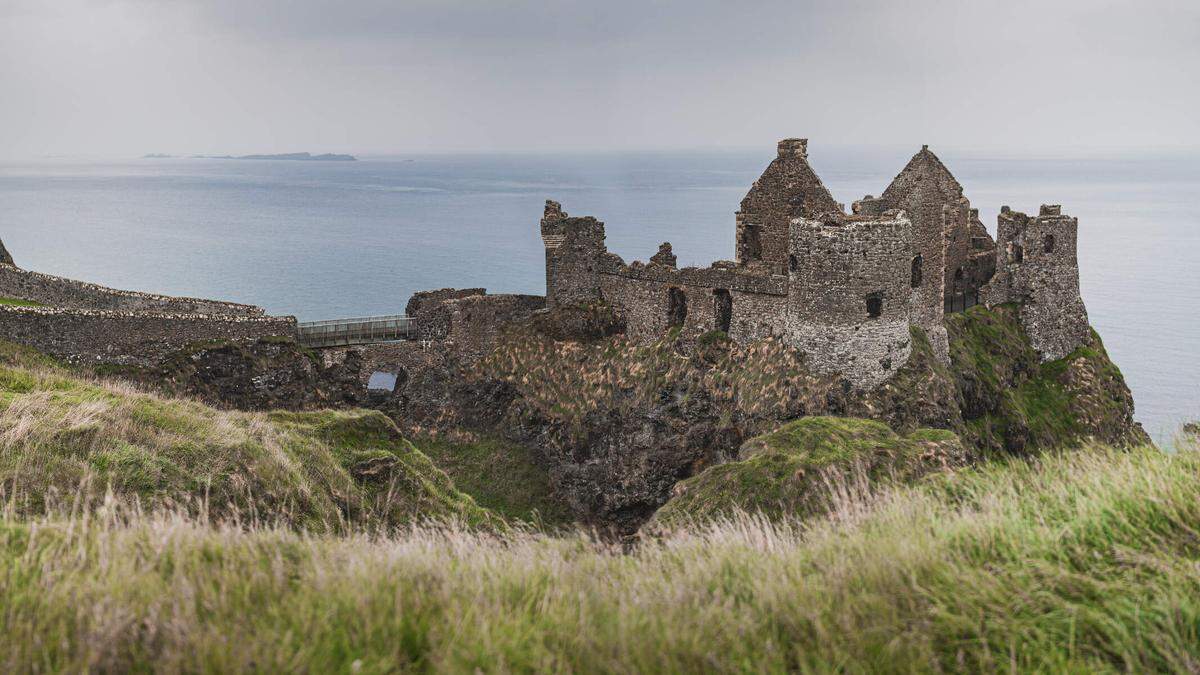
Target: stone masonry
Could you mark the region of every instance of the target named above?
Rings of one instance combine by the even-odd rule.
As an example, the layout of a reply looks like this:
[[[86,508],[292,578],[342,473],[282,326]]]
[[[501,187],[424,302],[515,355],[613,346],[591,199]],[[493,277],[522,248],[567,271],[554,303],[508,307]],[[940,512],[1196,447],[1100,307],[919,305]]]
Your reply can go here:
[[[999,216],[995,275],[984,291],[987,304],[1021,303],[1020,318],[1033,346],[1045,361],[1064,358],[1087,339],[1090,330],[1087,313],[1080,295],[1077,249],[1078,219],[1062,214],[1060,205],[1043,205],[1035,218],[1003,206]]]
[[[9,265],[11,266],[15,264],[13,259],[5,247],[2,240],[0,240],[0,265]]]
[[[861,387],[872,387],[890,376],[906,362],[911,351],[911,326],[922,286],[912,284],[912,262],[914,258],[913,226],[903,211],[891,210],[879,216],[852,216],[824,221],[801,219],[795,222],[791,230],[789,289],[784,333],[788,342],[808,355],[811,364],[822,372],[839,372]]]
[[[26,301],[34,306],[10,306],[0,304],[0,340],[31,346],[49,355],[75,363],[90,364],[153,365],[169,354],[198,342],[214,340],[253,341],[268,337],[293,337],[296,333],[295,318],[267,316],[260,307],[212,300],[174,297],[113,289],[84,282],[19,269],[10,263],[0,263],[0,297]]]
[[[672,246],[664,242],[648,262],[626,262],[606,249],[604,224],[592,217],[570,217],[557,202],[547,201],[540,227],[546,254],[547,303],[550,307],[606,302],[620,312],[630,338],[650,342],[673,330],[686,340],[717,330],[742,344],[773,335],[804,351],[815,372],[840,374],[855,387],[870,388],[885,380],[905,362],[911,350],[911,326],[923,330],[941,361],[949,362],[945,312],[960,311],[976,303],[1023,302],[1022,321],[1046,358],[1060,358],[1086,338],[1087,322],[1079,292],[1074,220],[1046,210],[1039,218],[1022,220],[1017,214],[1002,214],[1000,229],[1003,246],[1020,251],[1032,236],[1044,241],[1038,257],[1022,264],[1001,254],[956,179],[925,145],[879,197],[865,196],[847,215],[809,165],[805,139],[785,139],[778,144],[778,155],[751,188],[736,215],[736,261],[717,261],[707,268],[679,268]]]
[[[842,212],[842,206],[836,202],[807,161],[807,139],[784,139],[778,143],[777,156],[750,189],[736,215],[737,261],[746,266],[760,261],[781,272],[786,262],[790,223],[794,218],[818,216],[828,212]]]

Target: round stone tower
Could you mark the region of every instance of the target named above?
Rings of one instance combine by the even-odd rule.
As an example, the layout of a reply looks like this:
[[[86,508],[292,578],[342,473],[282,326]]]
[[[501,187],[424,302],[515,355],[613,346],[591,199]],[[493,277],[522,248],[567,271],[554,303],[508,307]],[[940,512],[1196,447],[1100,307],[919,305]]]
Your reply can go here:
[[[831,216],[821,220],[802,218],[791,221],[788,266],[789,283],[785,335],[790,344],[807,353],[812,369],[822,373],[840,373],[859,388],[869,389],[891,376],[909,358],[912,340],[910,329],[918,292],[926,275],[940,274],[940,270],[926,270],[914,249],[912,224],[902,211],[888,211],[880,215]]]

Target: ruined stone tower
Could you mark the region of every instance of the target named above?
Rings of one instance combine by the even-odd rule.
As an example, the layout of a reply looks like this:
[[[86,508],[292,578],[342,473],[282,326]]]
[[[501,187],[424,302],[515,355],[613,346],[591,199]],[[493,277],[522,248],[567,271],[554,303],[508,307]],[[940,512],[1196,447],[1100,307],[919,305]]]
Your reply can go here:
[[[606,254],[604,225],[593,217],[573,218],[563,211],[559,203],[547,199],[541,225],[541,233],[545,248],[547,305],[553,306],[587,304],[601,298],[599,271],[602,257]]]
[[[910,325],[921,286],[920,270],[914,268],[913,224],[901,211],[889,211],[877,216],[854,215],[817,220],[803,218],[793,221],[790,238],[789,274],[785,339],[806,354],[816,372],[841,373],[858,386],[870,387],[882,382],[905,363],[911,351]]]
[[[737,262],[742,265],[765,263],[778,273],[782,273],[786,264],[790,221],[799,217],[816,217],[827,212],[842,212],[842,207],[833,198],[809,164],[807,158],[807,139],[784,139],[778,143],[778,154],[745,196],[736,215]]]
[[[990,305],[1014,302],[1021,302],[1020,320],[1034,347],[1045,361],[1064,358],[1087,339],[1089,332],[1088,318],[1080,293],[1077,251],[1078,220],[1062,214],[1060,205],[1042,205],[1037,218],[1003,207],[998,218],[995,276],[984,291],[985,301]]]

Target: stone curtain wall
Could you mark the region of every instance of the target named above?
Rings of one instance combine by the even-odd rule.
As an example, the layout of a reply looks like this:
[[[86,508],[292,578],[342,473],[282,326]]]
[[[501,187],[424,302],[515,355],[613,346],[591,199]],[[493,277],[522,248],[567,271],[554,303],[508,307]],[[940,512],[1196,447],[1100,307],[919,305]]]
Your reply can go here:
[[[449,341],[457,352],[470,356],[481,357],[491,350],[505,327],[529,317],[535,312],[546,307],[546,300],[543,296],[521,295],[474,295],[469,297],[447,299],[434,306],[423,306],[415,321],[418,338],[423,341]]]
[[[842,206],[836,202],[807,161],[807,139],[785,139],[778,143],[778,154],[745,196],[736,215],[737,261],[743,265],[764,260],[782,273],[788,253],[789,225],[792,219],[799,217],[812,217],[829,212],[842,212]]]
[[[35,302],[50,307],[86,310],[98,310],[122,312],[148,312],[253,317],[264,316],[264,310],[254,306],[203,299],[173,297],[119,290],[79,281],[19,269],[11,265],[0,264],[0,297],[18,298]]]
[[[1021,302],[1020,321],[1044,361],[1064,358],[1082,344],[1089,336],[1088,316],[1080,294],[1077,250],[1078,220],[1062,214],[1059,205],[1043,205],[1035,218],[1003,207],[999,216],[995,276],[984,292],[984,300],[991,306],[1008,302]]]
[[[911,351],[910,324],[921,289],[912,289],[913,225],[902,213],[894,211],[879,217],[851,216],[839,222],[825,223],[803,219],[794,222],[790,247],[795,259],[790,277],[785,337],[789,343],[807,354],[813,369],[822,373],[840,373],[858,387],[871,388],[893,374],[906,362]]]
[[[437,290],[416,292],[412,295],[406,305],[405,313],[409,318],[416,317],[423,309],[436,306],[445,300],[462,298],[487,294],[486,288],[472,288],[464,289],[446,288]]]
[[[714,267],[677,269],[655,264],[645,265],[636,262],[630,265],[609,266],[600,274],[602,294],[606,301],[622,310],[628,336],[636,340],[647,341],[658,338],[671,327],[672,313],[671,289],[677,289],[686,302],[686,315],[682,326],[682,335],[693,338],[720,328],[717,315],[717,291],[728,291],[730,316],[728,335],[736,341],[745,342],[781,332],[786,300],[786,276],[747,273],[744,269]]]
[[[266,337],[295,335],[295,320],[291,317],[248,317],[190,314],[141,313],[56,308],[0,306],[0,339],[26,345],[53,356],[76,363],[104,363],[152,366],[169,354],[195,342],[214,339],[253,340]]]

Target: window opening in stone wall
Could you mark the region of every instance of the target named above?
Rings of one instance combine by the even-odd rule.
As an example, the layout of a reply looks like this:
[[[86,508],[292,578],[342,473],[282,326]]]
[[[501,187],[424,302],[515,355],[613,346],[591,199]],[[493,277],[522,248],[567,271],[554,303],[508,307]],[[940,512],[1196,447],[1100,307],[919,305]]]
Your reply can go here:
[[[668,323],[670,327],[683,327],[687,316],[687,305],[686,296],[681,288],[671,287],[668,292]]]
[[[762,249],[760,228],[755,225],[747,225],[743,231],[743,248],[746,260],[758,260],[762,259]]]
[[[798,272],[798,258],[794,255],[789,255],[788,262],[788,266],[789,272],[794,273]]]
[[[1051,234],[1047,234],[1044,239],[1044,253],[1051,253],[1054,251],[1055,243],[1055,237]]]
[[[912,288],[918,288],[921,286],[923,279],[923,259],[921,255],[917,255],[912,259],[911,272],[911,281],[910,283]]]
[[[877,318],[882,315],[884,300],[882,292],[873,292],[866,295],[866,306],[869,318]]]
[[[732,318],[732,297],[730,291],[726,289],[715,289],[713,293],[714,295],[714,302],[715,328],[728,334],[730,330]]]
[[[1023,262],[1023,247],[1019,244],[1014,243],[1010,244],[1009,253],[1009,261],[1015,263],[1019,263]]]

